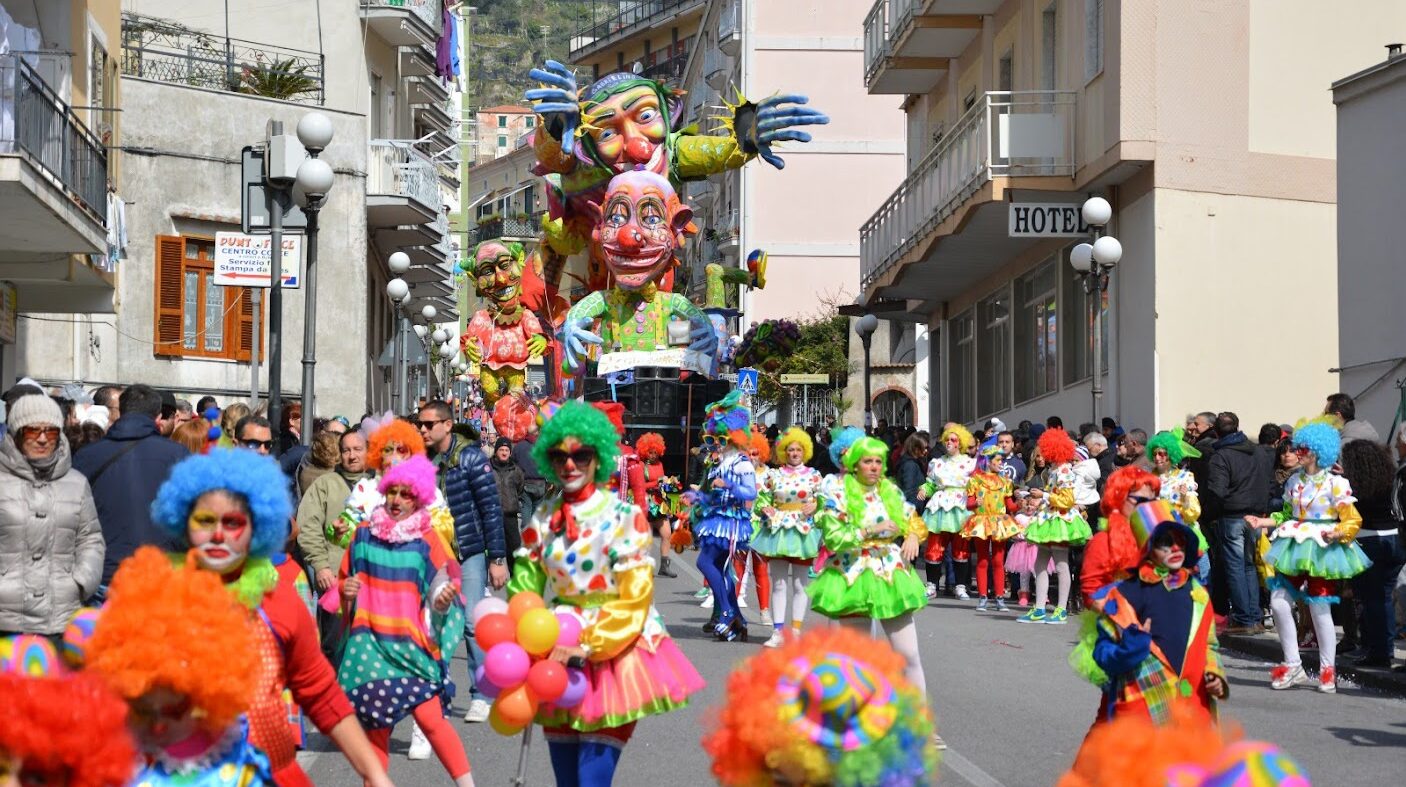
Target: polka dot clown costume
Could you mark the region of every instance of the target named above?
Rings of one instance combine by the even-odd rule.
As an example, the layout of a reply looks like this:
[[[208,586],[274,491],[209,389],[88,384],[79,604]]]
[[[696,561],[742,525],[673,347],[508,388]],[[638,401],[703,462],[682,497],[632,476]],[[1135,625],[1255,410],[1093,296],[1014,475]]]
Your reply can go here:
[[[704,682],[670,637],[654,604],[654,562],[651,556],[652,531],[643,510],[603,488],[615,467],[618,448],[615,430],[604,415],[584,403],[567,402],[544,425],[532,453],[544,476],[562,488],[561,494],[544,502],[525,525],[508,590],[510,596],[526,591],[538,593],[555,605],[556,614],[574,616],[581,624],[580,645],[571,649],[558,646],[552,657],[581,666],[587,685],[584,700],[570,709],[543,709],[536,720],[544,726],[558,784],[609,785],[616,765],[639,720],[683,707],[690,696],[703,688]]]
[[[747,630],[738,608],[736,583],[726,568],[732,553],[747,550],[752,536],[752,505],[757,495],[757,473],[748,453],[751,436],[751,413],[740,404],[740,392],[734,391],[722,400],[709,405],[703,429],[704,439],[722,445],[718,459],[709,465],[697,499],[700,513],[693,526],[693,534],[700,551],[697,565],[714,594],[714,609],[718,618],[712,629],[714,636],[724,641],[747,640]]]
[[[946,550],[955,546],[954,559],[965,559],[965,544],[960,534],[971,513],[967,507],[968,481],[976,469],[976,460],[966,454],[976,444],[971,433],[959,424],[948,424],[942,433],[940,441],[944,453],[929,462],[926,481],[919,490],[919,500],[927,500],[923,518],[929,534],[924,556],[929,563],[941,561]]]
[[[792,634],[799,634],[809,602],[806,590],[809,583],[809,570],[819,553],[822,535],[815,522],[823,479],[820,472],[807,464],[812,459],[814,447],[809,435],[801,428],[792,426],[777,438],[774,455],[781,465],[767,469],[758,481],[758,496],[753,509],[759,516],[751,544],[753,551],[767,560],[772,589],[771,609],[774,631],[766,646],[775,648],[782,643],[789,603]]]
[[[1006,454],[994,443],[981,448],[979,470],[970,476],[966,491],[968,504],[972,507],[972,513],[963,526],[961,536],[971,540],[972,550],[976,557],[976,587],[978,598],[976,611],[986,611],[990,602],[989,590],[993,592],[996,611],[1008,611],[1005,601],[1005,542],[1022,531],[1012,515],[1016,508],[1013,496],[1013,483],[1001,472]],[[994,588],[989,588],[988,572],[994,577]]]
[[[1043,494],[1041,510],[1023,534],[1026,541],[1037,546],[1035,558],[1035,602],[1028,613],[1017,619],[1021,622],[1063,624],[1068,620],[1067,607],[1072,581],[1069,558],[1069,547],[1084,544],[1092,537],[1092,530],[1075,501],[1075,473],[1073,465],[1077,450],[1074,442],[1063,429],[1053,428],[1045,431],[1039,438],[1038,447],[1051,468],[1051,473]],[[1058,595],[1055,610],[1046,613],[1051,560],[1055,565],[1058,581]]]

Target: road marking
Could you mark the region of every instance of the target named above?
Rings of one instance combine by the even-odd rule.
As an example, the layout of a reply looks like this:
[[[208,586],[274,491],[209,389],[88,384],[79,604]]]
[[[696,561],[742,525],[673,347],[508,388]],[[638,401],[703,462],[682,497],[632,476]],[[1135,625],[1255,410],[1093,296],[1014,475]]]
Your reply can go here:
[[[941,767],[948,768],[964,779],[974,787],[1005,787],[1005,785],[975,764],[954,750],[950,748],[943,753]]]

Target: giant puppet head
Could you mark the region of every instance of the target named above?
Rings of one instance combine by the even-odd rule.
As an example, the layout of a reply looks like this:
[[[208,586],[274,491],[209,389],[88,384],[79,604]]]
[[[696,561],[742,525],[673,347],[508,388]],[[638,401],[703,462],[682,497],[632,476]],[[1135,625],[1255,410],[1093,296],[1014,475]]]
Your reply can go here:
[[[626,290],[638,290],[659,279],[670,269],[676,250],[683,244],[685,237],[697,232],[691,221],[692,209],[682,204],[667,177],[643,170],[635,170],[617,175],[609,182],[601,209],[601,216],[593,233],[593,245],[596,256],[604,261],[619,288]]]
[[[665,143],[682,108],[677,94],[659,82],[622,71],[600,78],[585,91],[581,100],[582,122],[578,155],[589,163],[606,168],[618,174],[643,166],[648,171],[667,177],[670,165]]]
[[[521,303],[523,293],[522,278],[526,256],[523,246],[519,243],[505,243],[495,240],[480,242],[475,248],[473,272],[476,294],[489,302],[491,311],[509,315],[516,311]]]

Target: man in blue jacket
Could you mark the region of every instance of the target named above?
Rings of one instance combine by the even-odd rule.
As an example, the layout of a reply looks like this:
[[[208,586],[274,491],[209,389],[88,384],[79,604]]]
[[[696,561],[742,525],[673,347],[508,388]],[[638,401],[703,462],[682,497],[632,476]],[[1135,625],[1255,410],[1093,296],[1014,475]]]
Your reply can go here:
[[[119,563],[142,546],[153,545],[166,549],[179,549],[150,519],[150,505],[174,465],[190,454],[182,445],[161,435],[158,419],[162,406],[162,396],[148,385],[136,384],[126,389],[119,398],[120,417],[110,428],[103,439],[84,448],[74,456],[73,467],[87,477],[92,490],[106,545],[102,581],[94,600],[101,601],[105,596],[107,586]]]
[[[439,470],[439,482],[454,521],[458,552],[462,567],[463,591],[470,610],[490,587],[495,590],[504,587],[508,578],[503,514],[495,477],[487,456],[477,444],[454,432],[452,410],[445,401],[435,400],[424,405],[418,413],[417,424],[429,455]],[[480,722],[488,718],[489,702],[474,685],[465,721]],[[473,624],[469,620],[466,630],[470,684],[478,666],[483,663],[484,655],[474,639]]]

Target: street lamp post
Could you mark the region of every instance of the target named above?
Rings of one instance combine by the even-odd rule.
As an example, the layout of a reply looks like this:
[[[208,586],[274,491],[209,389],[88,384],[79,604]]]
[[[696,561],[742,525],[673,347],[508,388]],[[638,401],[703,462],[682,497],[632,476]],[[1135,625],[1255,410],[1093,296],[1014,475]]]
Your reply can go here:
[[[308,244],[304,296],[304,328],[302,368],[302,405],[309,419],[315,414],[316,319],[316,268],[318,245],[318,215],[334,182],[334,174],[331,167],[317,156],[332,142],[333,128],[330,119],[322,113],[312,112],[300,118],[296,131],[299,140],[310,155],[298,168],[294,188],[294,198],[301,204],[306,215]],[[304,428],[300,436],[303,445],[311,445],[313,429]]]
[[[866,430],[871,429],[873,425],[870,365],[872,337],[878,326],[878,318],[872,314],[866,314],[859,318],[855,325],[855,330],[861,341],[864,353],[863,390],[864,388],[864,426]]]
[[[421,315],[427,326],[424,346],[425,358],[424,372],[425,378],[424,395],[427,402],[430,398],[432,371],[432,350],[430,328],[438,314],[436,307],[431,304],[426,304],[421,311]]]
[[[410,295],[409,285],[399,277],[409,270],[410,262],[409,256],[402,252],[395,252],[390,255],[387,262],[388,268],[395,278],[391,279],[386,286],[386,293],[392,302],[396,323],[393,335],[393,354],[391,391],[392,411],[399,415],[405,396],[406,376],[404,366],[407,353],[404,344],[405,323],[409,321],[403,313],[403,306],[408,302]]]
[[[1112,207],[1103,197],[1091,197],[1081,207],[1082,218],[1092,229],[1092,243],[1082,243],[1075,246],[1070,252],[1070,264],[1084,280],[1086,292],[1094,298],[1093,305],[1094,318],[1092,355],[1093,373],[1091,384],[1092,422],[1097,425],[1101,421],[1102,375],[1102,357],[1103,300],[1109,286],[1110,273],[1122,258],[1122,244],[1113,236],[1104,234],[1104,229],[1112,218]]]

